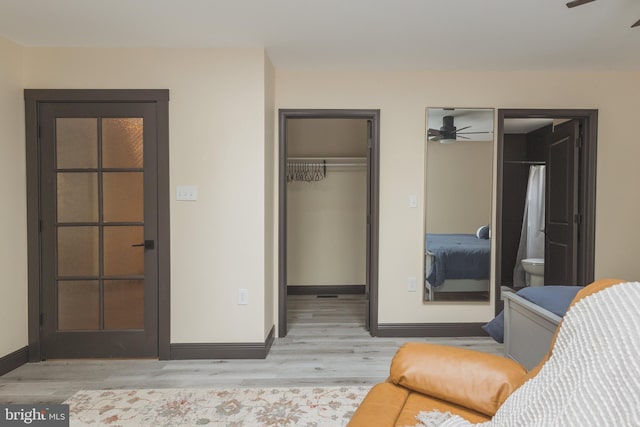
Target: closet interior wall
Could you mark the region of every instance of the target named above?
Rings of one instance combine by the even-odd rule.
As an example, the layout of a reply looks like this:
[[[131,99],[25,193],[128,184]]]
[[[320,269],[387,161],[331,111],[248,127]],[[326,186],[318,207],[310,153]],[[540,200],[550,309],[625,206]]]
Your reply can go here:
[[[287,286],[324,286],[363,285],[363,290],[366,280],[366,236],[367,170],[366,156],[367,150],[367,121],[363,119],[290,119],[288,123],[287,134],[289,163],[301,158],[307,159],[312,158],[327,164],[326,175],[321,180],[307,182],[294,180],[287,183]]]

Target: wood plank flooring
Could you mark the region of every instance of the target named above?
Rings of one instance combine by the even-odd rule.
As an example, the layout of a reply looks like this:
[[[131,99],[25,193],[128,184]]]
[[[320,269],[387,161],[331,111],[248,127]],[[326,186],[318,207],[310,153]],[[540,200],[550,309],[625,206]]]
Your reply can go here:
[[[400,345],[408,341],[433,342],[470,348],[490,353],[503,355],[502,345],[487,337],[469,338],[372,338],[364,328],[365,301],[361,295],[341,295],[337,298],[317,298],[313,296],[290,296],[288,302],[289,333],[285,338],[276,339],[267,358],[263,360],[199,360],[177,361],[137,360],[56,360],[24,365],[0,378],[0,403],[60,403],[81,389],[189,388],[262,387],[330,386],[339,385],[372,385],[386,379],[391,358]]]

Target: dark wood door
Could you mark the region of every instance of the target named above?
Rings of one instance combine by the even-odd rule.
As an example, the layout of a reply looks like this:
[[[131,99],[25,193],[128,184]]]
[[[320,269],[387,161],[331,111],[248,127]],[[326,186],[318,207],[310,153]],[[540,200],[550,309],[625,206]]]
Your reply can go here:
[[[156,144],[157,140],[156,103],[41,103],[38,114],[41,152],[40,174],[42,266],[42,328],[43,358],[102,357],[149,357],[158,355],[158,289],[156,240],[157,235],[157,177]]]
[[[578,221],[578,201],[579,143],[580,129],[578,120],[572,120],[555,127],[548,146],[548,153],[546,177],[545,230],[546,234],[545,245],[545,284],[552,285],[577,285]]]

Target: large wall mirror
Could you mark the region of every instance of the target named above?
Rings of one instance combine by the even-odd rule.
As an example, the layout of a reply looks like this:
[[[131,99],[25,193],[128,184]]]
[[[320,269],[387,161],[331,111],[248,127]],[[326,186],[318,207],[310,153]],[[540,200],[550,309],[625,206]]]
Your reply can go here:
[[[424,298],[425,302],[454,301],[488,302],[490,294],[491,247],[492,168],[494,132],[494,109],[476,108],[427,108],[427,115],[426,169],[425,236],[424,255],[425,259]]]

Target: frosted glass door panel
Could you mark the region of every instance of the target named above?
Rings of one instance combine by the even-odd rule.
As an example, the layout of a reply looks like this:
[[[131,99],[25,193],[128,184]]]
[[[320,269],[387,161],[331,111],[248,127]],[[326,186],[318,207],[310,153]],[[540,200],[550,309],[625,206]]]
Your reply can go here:
[[[103,167],[108,168],[143,168],[143,118],[104,118],[102,121],[102,143]]]
[[[97,279],[96,281],[58,281],[58,330],[95,330],[99,329],[99,287]]]
[[[144,275],[144,246],[132,246],[143,244],[144,236],[144,230],[142,226],[114,226],[112,227],[104,227],[104,276],[111,276],[138,275]]]
[[[142,222],[144,219],[144,177],[143,172],[105,172],[103,175],[103,194],[104,206],[103,210],[105,222]]]
[[[80,222],[96,222],[99,220],[98,213],[98,174],[94,172],[88,173],[57,173],[57,214],[59,223]]]
[[[110,280],[104,282],[104,329],[144,329],[144,281],[140,280]]]
[[[56,118],[56,149],[57,167],[62,169],[77,168],[96,168],[98,164],[98,120],[95,118]]]
[[[81,227],[58,227],[58,234],[57,232],[58,243],[57,247],[58,253],[58,276],[99,276],[99,229],[95,226],[83,226]]]

